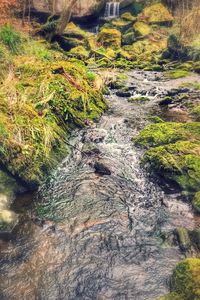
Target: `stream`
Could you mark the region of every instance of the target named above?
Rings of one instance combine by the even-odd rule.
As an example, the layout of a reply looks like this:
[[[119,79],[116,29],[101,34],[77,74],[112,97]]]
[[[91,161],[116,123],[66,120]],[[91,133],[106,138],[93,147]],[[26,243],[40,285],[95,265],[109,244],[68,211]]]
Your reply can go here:
[[[177,262],[185,257],[175,240],[173,232],[176,227],[194,228],[196,222],[190,205],[182,201],[179,193],[175,190],[171,192],[164,192],[156,181],[140,164],[143,154],[143,150],[135,147],[132,139],[149,123],[148,117],[158,109],[158,102],[169,90],[177,88],[184,82],[199,80],[198,75],[191,75],[196,78],[186,78],[175,80],[166,80],[161,73],[138,71],[129,71],[127,84],[133,94],[138,95],[144,94],[149,96],[150,100],[143,103],[128,103],[127,98],[117,97],[114,90],[107,98],[110,108],[101,118],[99,122],[87,128],[73,132],[70,142],[73,146],[69,155],[60,165],[56,171],[40,189],[36,197],[39,202],[39,214],[44,214],[44,221],[40,222],[34,212],[35,208],[31,207],[22,214],[19,224],[13,233],[14,237],[9,241],[1,243],[0,299],[5,300],[80,300],[105,300],[109,299],[120,300],[153,300],[169,292],[169,279]]]

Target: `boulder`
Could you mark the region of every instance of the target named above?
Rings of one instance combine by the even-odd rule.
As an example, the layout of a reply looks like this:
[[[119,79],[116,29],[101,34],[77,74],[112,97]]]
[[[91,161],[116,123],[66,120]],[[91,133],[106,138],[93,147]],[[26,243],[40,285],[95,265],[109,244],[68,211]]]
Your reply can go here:
[[[100,160],[95,162],[94,166],[95,172],[101,175],[111,175],[111,171],[107,161],[103,159]]]
[[[98,42],[100,42],[101,43],[103,47],[108,48],[108,47],[110,48],[119,49],[121,46],[121,32],[118,30],[117,29],[103,28],[100,32],[98,36]]]
[[[163,24],[172,22],[174,18],[173,17],[169,11],[167,7],[166,7],[161,3],[157,3],[144,8],[144,9],[141,15],[141,18],[145,20],[149,23],[152,24]]]
[[[151,27],[147,24],[143,22],[136,22],[133,26],[134,31],[135,31],[137,36],[141,37],[145,37],[149,35],[151,32]]]

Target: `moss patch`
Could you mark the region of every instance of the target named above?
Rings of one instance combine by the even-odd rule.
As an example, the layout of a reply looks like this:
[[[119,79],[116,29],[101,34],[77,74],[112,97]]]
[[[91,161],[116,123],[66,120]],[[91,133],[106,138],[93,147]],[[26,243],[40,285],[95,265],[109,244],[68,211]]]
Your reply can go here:
[[[195,209],[199,214],[200,212],[200,191],[196,193],[192,202],[192,204]]]
[[[179,69],[175,69],[177,70],[172,70],[165,73],[165,76],[170,79],[176,79],[185,77],[189,75],[191,73],[185,70]]]
[[[95,83],[96,77],[92,76],[82,62],[76,59],[66,59],[61,52],[51,49],[47,42],[31,41],[25,37],[23,43],[23,52],[16,55],[12,56],[12,71],[5,70],[3,79],[0,85],[0,161],[10,173],[31,186],[34,186],[40,183],[48,172],[63,156],[66,152],[65,140],[72,129],[78,126],[84,126],[85,120],[89,119],[93,120],[97,119],[100,113],[106,108],[106,104],[100,92],[96,87]]]
[[[161,3],[158,3],[154,4],[145,8],[144,9],[142,13],[142,17],[152,24],[161,24],[171,22],[173,21],[173,17],[170,13],[168,9]]]

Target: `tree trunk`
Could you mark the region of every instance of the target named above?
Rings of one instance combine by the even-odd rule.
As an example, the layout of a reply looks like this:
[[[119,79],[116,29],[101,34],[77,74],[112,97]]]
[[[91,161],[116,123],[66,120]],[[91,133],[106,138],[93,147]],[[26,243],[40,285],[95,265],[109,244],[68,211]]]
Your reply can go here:
[[[70,20],[72,12],[72,10],[74,6],[78,0],[64,0],[63,7],[63,11],[60,17],[57,28],[56,33],[56,34],[61,35],[66,27],[66,26]]]

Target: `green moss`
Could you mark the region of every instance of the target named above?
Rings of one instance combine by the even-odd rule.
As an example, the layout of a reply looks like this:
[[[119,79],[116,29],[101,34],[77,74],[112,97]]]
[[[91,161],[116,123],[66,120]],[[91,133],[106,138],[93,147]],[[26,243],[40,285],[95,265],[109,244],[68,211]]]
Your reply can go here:
[[[83,62],[76,59],[66,59],[61,52],[51,50],[50,45],[37,41],[32,42],[27,39],[23,45],[23,54],[14,55],[12,62],[12,85],[8,78],[2,81],[0,88],[0,161],[10,173],[19,178],[24,182],[32,186],[36,185],[42,181],[48,173],[66,153],[67,149],[65,143],[66,138],[73,128],[77,126],[84,126],[86,119],[95,120],[107,106],[100,91],[96,87],[96,81],[99,78],[93,73],[88,71]]]
[[[173,291],[182,296],[184,300],[199,299],[200,297],[200,259],[194,258],[188,258],[178,264],[174,272],[172,280],[172,287]]]
[[[167,179],[173,180],[179,185],[181,189],[190,191],[194,192],[199,190],[200,182],[200,157],[199,155],[200,145],[196,143],[186,142],[188,141],[183,142],[181,141],[174,144],[170,144],[163,146],[159,146],[154,148],[147,151],[145,155],[144,162],[149,162],[152,168],[159,174],[163,176]]]
[[[129,101],[130,102],[145,102],[150,100],[149,97],[145,96],[141,96],[137,97],[133,97],[129,98],[128,102]]]
[[[136,144],[142,145],[146,147],[165,145],[171,143],[182,140],[200,140],[200,123],[196,122],[186,123],[164,122],[165,123],[152,124],[147,126],[140,134],[135,140]]]
[[[88,59],[90,53],[88,53],[90,52],[86,50],[85,47],[81,46],[77,46],[77,47],[71,49],[70,52],[74,56],[80,59]]]
[[[151,116],[147,119],[150,121],[154,123],[163,123],[164,122],[160,117],[156,116]]]
[[[175,69],[177,70],[172,70],[165,73],[165,75],[167,78],[174,79],[182,78],[188,76],[190,73],[187,71],[180,69]]]
[[[176,234],[178,239],[179,245],[182,251],[188,251],[191,247],[191,241],[190,239],[188,230],[185,228],[177,228],[176,230]]]
[[[173,17],[170,13],[168,9],[161,3],[158,3],[145,7],[142,13],[142,17],[147,20],[150,24],[162,24],[167,22],[168,23],[173,21]]]
[[[112,24],[113,27],[118,27],[116,28],[122,31],[124,31],[124,29],[128,28],[132,23],[131,21],[120,18],[113,20],[111,24]]]
[[[173,292],[168,295],[162,297],[156,300],[185,300],[185,298],[184,298],[180,295],[176,293]]]
[[[137,20],[138,19],[129,12],[126,12],[121,15],[121,19],[123,19],[127,21],[132,21],[133,22]]]
[[[199,89],[200,91],[200,82],[199,84],[196,80],[195,82],[189,82],[181,84],[180,88],[181,87],[185,87],[193,89],[198,91]]]
[[[98,36],[98,40],[102,45],[104,47],[109,48],[107,47],[117,49],[121,47],[121,32],[119,30],[115,29],[103,28],[100,32]]]
[[[193,108],[192,112],[198,121],[200,121],[200,105],[198,105],[194,108]]]
[[[199,213],[200,213],[200,191],[196,193],[192,202],[192,204],[195,210]]]
[[[147,24],[143,22],[136,22],[133,26],[134,31],[135,31],[137,36],[141,37],[145,37],[149,35],[151,32],[151,27]]]
[[[135,43],[136,39],[134,31],[127,33],[122,36],[122,43],[125,45],[131,45],[134,41]]]

